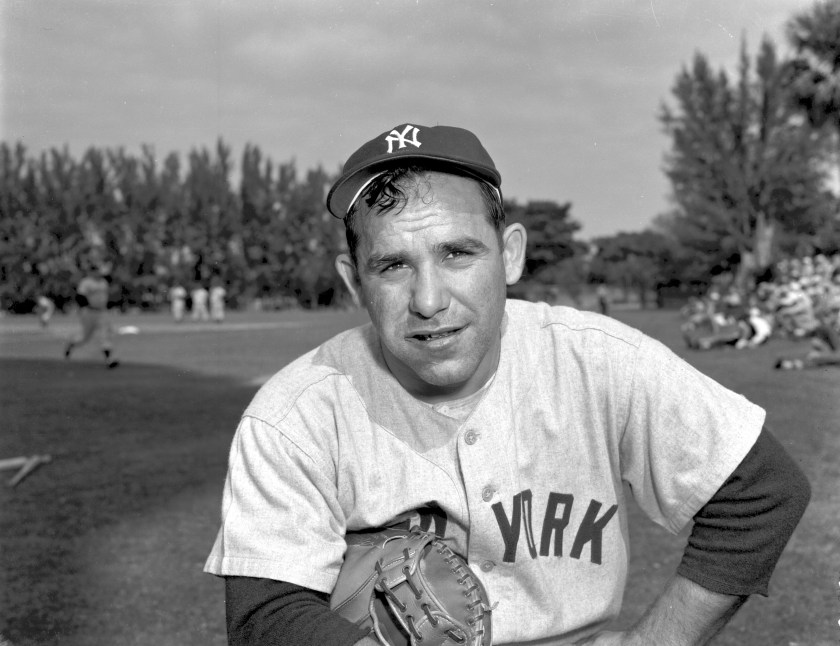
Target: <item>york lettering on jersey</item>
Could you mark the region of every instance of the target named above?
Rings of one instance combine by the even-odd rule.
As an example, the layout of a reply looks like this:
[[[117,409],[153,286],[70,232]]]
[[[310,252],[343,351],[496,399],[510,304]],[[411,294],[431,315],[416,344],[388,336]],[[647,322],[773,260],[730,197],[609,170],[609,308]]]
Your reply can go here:
[[[492,506],[504,545],[503,562],[515,562],[521,531],[524,527],[525,539],[529,554],[532,559],[551,556],[560,557],[564,555],[564,536],[569,525],[575,501],[574,494],[550,492],[548,496],[540,534],[539,552],[535,543],[532,518],[533,496],[531,489],[527,489],[514,495],[510,517],[501,502],[496,502]],[[578,526],[574,528],[575,533],[568,556],[580,560],[587,544],[590,562],[601,565],[602,559],[603,532],[616,513],[618,506],[614,504],[601,513],[603,502],[591,499],[584,515]]]

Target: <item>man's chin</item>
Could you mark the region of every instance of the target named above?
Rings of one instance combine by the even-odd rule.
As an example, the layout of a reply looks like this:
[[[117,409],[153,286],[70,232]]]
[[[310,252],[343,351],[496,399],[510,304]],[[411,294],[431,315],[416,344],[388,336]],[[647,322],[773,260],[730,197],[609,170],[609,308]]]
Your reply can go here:
[[[468,390],[474,385],[476,374],[481,368],[481,361],[475,361],[469,352],[465,357],[463,352],[453,350],[448,358],[444,352],[437,355],[419,352],[416,347],[402,348],[402,356],[392,353],[382,344],[386,363],[393,374],[407,390],[416,396],[423,398],[452,399],[470,394]]]
[[[444,366],[437,366],[437,370],[424,370],[414,373],[415,391],[418,396],[429,398],[452,399],[471,394],[468,390],[473,387],[472,381],[475,376],[476,371],[468,367],[458,366],[443,370]]]

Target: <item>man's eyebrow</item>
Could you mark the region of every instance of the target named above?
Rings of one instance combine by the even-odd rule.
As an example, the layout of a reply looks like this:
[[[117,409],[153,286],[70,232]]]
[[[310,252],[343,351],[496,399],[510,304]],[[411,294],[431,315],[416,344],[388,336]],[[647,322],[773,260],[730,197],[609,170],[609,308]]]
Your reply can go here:
[[[365,264],[366,268],[370,271],[376,271],[391,265],[404,262],[406,257],[403,253],[397,252],[391,252],[393,253],[372,254],[367,260]]]
[[[463,237],[440,243],[435,247],[437,252],[441,255],[456,251],[465,251],[479,253],[487,252],[490,248],[480,240],[469,236],[463,236]]]

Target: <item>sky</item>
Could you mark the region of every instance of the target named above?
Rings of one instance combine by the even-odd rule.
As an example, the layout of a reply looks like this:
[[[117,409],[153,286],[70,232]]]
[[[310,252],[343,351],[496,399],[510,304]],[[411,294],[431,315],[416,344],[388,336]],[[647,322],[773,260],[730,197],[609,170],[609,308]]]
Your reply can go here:
[[[669,186],[661,168],[670,143],[658,119],[662,103],[674,105],[671,92],[676,77],[699,51],[714,67],[734,75],[743,38],[752,57],[765,35],[787,53],[784,25],[795,14],[811,8],[811,0],[335,0],[0,0],[0,141],[22,142],[30,154],[65,146],[78,157],[90,146],[125,149],[136,154],[147,144],[161,161],[169,154],[214,147],[220,137],[238,160],[246,144],[255,144],[275,163],[294,161],[300,173],[319,165],[335,173],[358,146],[401,123],[461,126],[476,133],[502,173],[504,195],[517,201],[548,200],[571,204],[571,216],[581,224],[581,239],[643,229],[668,208]]]

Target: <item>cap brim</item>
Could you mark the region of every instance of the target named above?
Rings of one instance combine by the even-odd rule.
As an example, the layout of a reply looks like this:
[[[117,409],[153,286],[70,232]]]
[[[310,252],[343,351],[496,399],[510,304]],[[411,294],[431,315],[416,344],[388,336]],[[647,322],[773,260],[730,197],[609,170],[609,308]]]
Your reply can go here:
[[[374,160],[345,177],[339,179],[329,192],[326,200],[328,209],[333,216],[342,220],[364,190],[374,179],[392,167],[410,165],[412,161],[420,162],[432,170],[439,168],[453,173],[467,176],[486,183],[500,194],[499,186],[501,181],[499,173],[494,169],[481,167],[473,163],[466,163],[460,160],[440,156],[402,154],[398,157],[389,157],[379,160]]]

